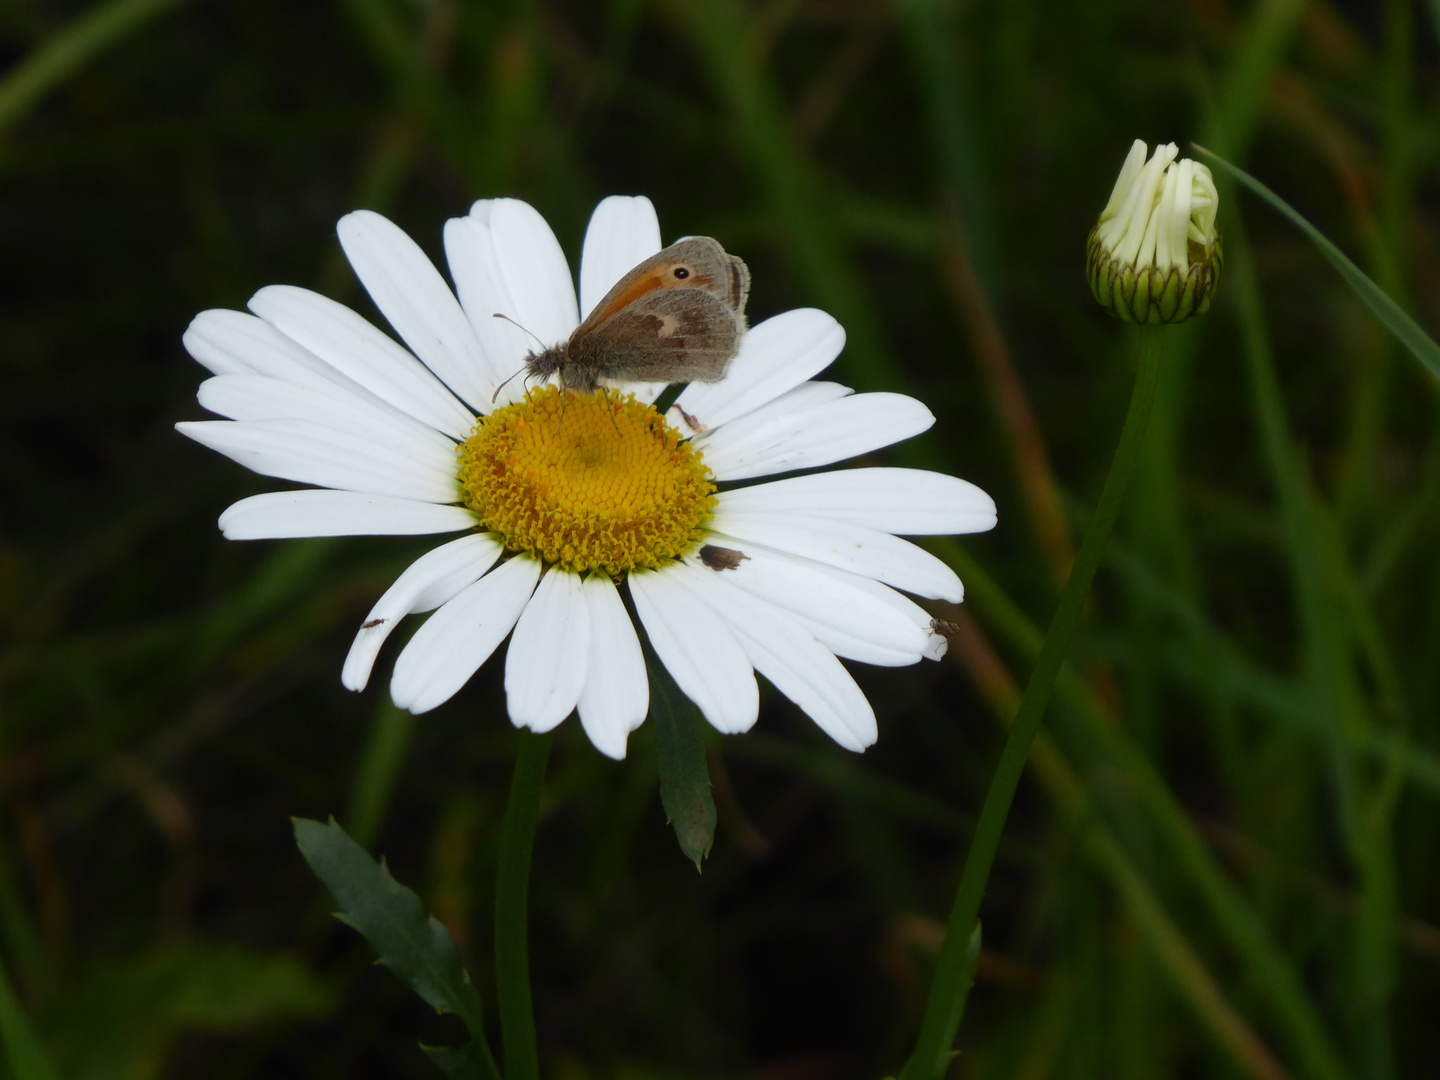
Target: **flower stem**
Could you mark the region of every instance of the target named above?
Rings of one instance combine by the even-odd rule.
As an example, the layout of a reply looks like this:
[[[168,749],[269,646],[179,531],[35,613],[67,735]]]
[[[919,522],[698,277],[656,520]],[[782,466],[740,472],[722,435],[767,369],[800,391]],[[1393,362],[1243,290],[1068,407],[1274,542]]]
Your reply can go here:
[[[529,871],[542,789],[552,736],[520,731],[519,748],[501,836],[495,900],[495,956],[497,987],[497,1010],[500,1019],[506,1080],[538,1080],[538,1058],[528,963],[527,908]]]
[[[1132,397],[1112,465],[1013,722],[982,809],[954,901],[916,1047],[900,1075],[900,1080],[936,1080],[948,1066],[968,987],[966,952],[977,925],[980,903],[1016,789],[1060,669],[1067,654],[1102,555],[1137,466],[1156,391],[1162,356],[1158,327],[1140,327],[1138,365]]]

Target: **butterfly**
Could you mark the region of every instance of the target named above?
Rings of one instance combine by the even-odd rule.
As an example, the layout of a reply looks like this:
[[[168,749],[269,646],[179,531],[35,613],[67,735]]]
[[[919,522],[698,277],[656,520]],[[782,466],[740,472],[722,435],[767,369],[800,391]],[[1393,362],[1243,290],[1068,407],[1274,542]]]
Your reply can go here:
[[[661,250],[625,274],[565,342],[528,354],[525,370],[527,379],[544,380],[557,373],[562,389],[594,392],[603,378],[639,382],[714,382],[723,378],[746,330],[744,309],[751,278],[746,264],[710,237],[690,237]]]

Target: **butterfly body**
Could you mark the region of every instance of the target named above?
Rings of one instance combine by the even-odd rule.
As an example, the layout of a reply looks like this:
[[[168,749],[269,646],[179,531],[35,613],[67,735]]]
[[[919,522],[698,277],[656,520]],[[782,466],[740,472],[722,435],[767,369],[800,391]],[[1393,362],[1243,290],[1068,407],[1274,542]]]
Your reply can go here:
[[[556,373],[563,389],[595,391],[604,379],[643,382],[713,382],[723,378],[737,351],[746,326],[744,308],[750,281],[747,265],[709,237],[692,237],[665,248],[627,273],[606,295],[566,341],[528,356],[526,364],[527,378],[546,379]]]

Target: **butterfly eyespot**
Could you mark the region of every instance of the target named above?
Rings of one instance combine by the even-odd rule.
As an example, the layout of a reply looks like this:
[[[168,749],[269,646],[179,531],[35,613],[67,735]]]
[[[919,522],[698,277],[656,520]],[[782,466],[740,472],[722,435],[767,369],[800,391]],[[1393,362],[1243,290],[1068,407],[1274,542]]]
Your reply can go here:
[[[690,276],[691,272],[687,267],[680,266],[673,269],[673,276],[677,279],[682,280],[686,279]]]

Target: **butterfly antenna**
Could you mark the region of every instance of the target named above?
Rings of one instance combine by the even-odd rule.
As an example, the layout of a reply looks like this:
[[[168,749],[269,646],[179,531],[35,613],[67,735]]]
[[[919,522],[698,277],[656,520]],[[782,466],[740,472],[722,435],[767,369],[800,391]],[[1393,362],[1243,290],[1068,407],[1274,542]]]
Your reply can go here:
[[[520,329],[534,340],[540,346],[542,353],[546,348],[545,344],[532,332],[512,318],[502,313],[493,313],[491,317],[505,320]],[[510,381],[527,370],[528,364],[523,366],[500,384],[492,395],[492,405],[498,400],[498,395],[505,385]]]
[[[493,313],[492,317],[505,320],[520,329],[533,339],[540,347],[542,351],[548,347],[532,332],[512,318],[502,313]]]
[[[492,405],[496,403],[499,394],[502,389],[506,385],[516,377],[522,374],[527,370],[528,364],[519,369],[500,384],[492,395]]]

